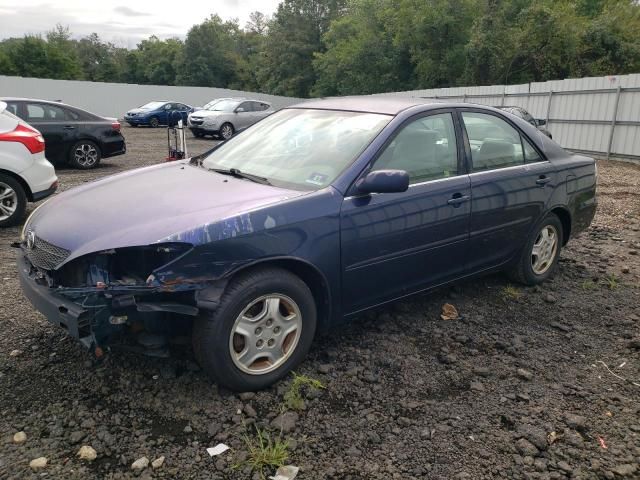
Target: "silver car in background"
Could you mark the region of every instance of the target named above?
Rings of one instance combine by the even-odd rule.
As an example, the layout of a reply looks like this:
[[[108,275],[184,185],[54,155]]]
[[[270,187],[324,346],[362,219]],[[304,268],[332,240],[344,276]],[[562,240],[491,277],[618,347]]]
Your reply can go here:
[[[189,115],[188,120],[188,127],[192,132],[195,137],[203,137],[206,135],[218,136],[225,140],[229,138],[236,132],[244,129],[252,125],[262,119],[270,115],[274,112],[270,104],[259,100],[251,99],[222,99],[210,105],[206,110],[199,110]]]

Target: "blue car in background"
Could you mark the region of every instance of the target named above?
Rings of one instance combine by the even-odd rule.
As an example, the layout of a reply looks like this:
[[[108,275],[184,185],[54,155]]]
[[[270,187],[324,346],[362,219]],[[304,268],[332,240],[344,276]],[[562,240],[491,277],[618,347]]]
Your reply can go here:
[[[130,110],[125,115],[123,119],[133,127],[141,125],[147,125],[155,128],[161,125],[175,125],[181,118],[186,125],[188,114],[193,112],[194,108],[188,105],[182,103],[170,101],[152,101],[140,107]]]

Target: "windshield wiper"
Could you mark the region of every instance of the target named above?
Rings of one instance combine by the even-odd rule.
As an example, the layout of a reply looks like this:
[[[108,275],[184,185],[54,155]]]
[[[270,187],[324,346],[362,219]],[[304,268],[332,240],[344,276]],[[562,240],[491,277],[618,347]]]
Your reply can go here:
[[[225,169],[213,168],[209,168],[208,171],[213,171],[220,174],[230,175],[239,178],[244,178],[261,184],[268,185],[272,185],[267,178],[243,172],[236,168]]]

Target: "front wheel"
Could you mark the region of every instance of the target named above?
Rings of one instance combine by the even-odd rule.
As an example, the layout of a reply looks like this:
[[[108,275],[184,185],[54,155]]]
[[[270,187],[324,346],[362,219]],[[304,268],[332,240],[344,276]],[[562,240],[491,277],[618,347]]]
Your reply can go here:
[[[563,229],[561,221],[556,215],[551,213],[542,220],[533,231],[525,246],[518,262],[509,273],[514,280],[527,285],[536,285],[546,280],[553,275],[556,270],[561,248],[563,244]]]
[[[149,124],[151,126],[149,127],[156,128],[160,125],[159,120],[157,117],[153,117],[149,120]]]
[[[220,135],[224,141],[232,137],[234,133],[234,127],[229,123],[224,123],[220,128]]]
[[[82,140],[73,145],[70,151],[69,158],[69,163],[74,167],[85,170],[95,168],[99,164],[101,157],[101,151],[97,144],[89,140]]]
[[[15,225],[21,221],[25,213],[27,200],[25,191],[21,184],[14,177],[0,173],[0,227],[6,227]]]
[[[193,345],[196,358],[206,373],[217,383],[234,391],[253,391],[266,388],[284,376],[303,360],[310,348],[316,329],[316,307],[313,296],[307,285],[298,277],[288,271],[276,268],[265,268],[244,274],[232,281],[225,291],[216,310],[202,314],[195,322],[193,333]]]

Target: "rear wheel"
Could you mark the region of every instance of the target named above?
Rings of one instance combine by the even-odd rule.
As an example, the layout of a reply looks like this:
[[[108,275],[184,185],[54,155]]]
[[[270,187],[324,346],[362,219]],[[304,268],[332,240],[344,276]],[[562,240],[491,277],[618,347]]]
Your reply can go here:
[[[206,312],[197,319],[194,325],[193,342],[195,356],[207,374],[219,384],[235,391],[253,391],[267,387],[283,377],[300,363],[310,349],[316,329],[316,307],[313,296],[307,285],[300,278],[285,270],[274,268],[265,268],[242,275],[231,282],[222,297],[218,308],[212,312]]]
[[[234,129],[233,125],[229,123],[224,123],[220,128],[220,135],[224,141],[225,140],[226,140],[233,136],[235,130]]]
[[[563,244],[563,229],[561,221],[556,215],[551,213],[544,218],[533,231],[524,249],[518,262],[509,273],[514,280],[527,285],[535,285],[544,281],[553,275],[557,267],[560,251]]]
[[[96,143],[90,140],[82,140],[74,144],[69,153],[69,163],[74,167],[85,170],[95,168],[99,164],[101,157],[101,153],[100,149]]]
[[[14,178],[4,174],[0,174],[0,227],[6,227],[18,224],[22,219],[25,213],[27,200],[25,191],[21,184]]]

